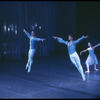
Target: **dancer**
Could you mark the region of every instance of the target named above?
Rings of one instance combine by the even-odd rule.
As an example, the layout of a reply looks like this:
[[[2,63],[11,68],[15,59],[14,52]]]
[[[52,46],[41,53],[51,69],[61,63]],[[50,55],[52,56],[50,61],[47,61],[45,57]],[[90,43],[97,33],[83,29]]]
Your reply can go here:
[[[24,31],[25,33],[28,37],[30,40],[30,48],[28,54],[28,61],[26,65],[26,70],[28,67],[28,74],[31,70],[31,67],[33,63],[33,59],[35,52],[35,45],[36,41],[44,41],[46,39],[43,39],[35,37],[35,35],[34,31],[31,32],[31,36],[25,29],[23,29],[23,33]]]
[[[80,73],[84,82],[86,79],[84,72],[83,74],[83,69],[81,65],[80,59],[76,51],[76,44],[78,43],[85,38],[88,38],[88,36],[83,36],[80,38],[74,41],[73,40],[72,36],[70,34],[68,37],[69,43],[68,41],[64,41],[63,39],[59,37],[53,36],[53,38],[58,40],[58,42],[66,44],[68,48],[68,51],[70,59],[72,62],[76,67]]]
[[[87,58],[85,63],[87,67],[87,71],[85,71],[85,73],[89,73],[90,72],[89,67],[89,65],[94,65],[94,70],[98,71],[100,70],[96,68],[96,66],[98,63],[97,57],[96,56],[94,52],[94,49],[99,46],[100,46],[100,43],[92,47],[92,45],[89,41],[88,44],[89,48],[87,48],[87,49],[80,52],[80,54],[81,56],[83,52],[89,51],[89,54]]]

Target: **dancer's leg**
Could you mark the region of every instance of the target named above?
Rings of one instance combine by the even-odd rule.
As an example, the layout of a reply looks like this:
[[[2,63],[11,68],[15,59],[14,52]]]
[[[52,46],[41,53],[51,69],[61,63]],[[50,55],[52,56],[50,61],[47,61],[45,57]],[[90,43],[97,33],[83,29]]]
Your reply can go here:
[[[31,70],[31,67],[33,63],[33,60],[30,61],[30,66],[28,68],[28,74]]]
[[[100,70],[96,68],[96,64],[94,64],[94,70],[98,71]]]
[[[33,59],[35,52],[35,50],[33,49],[31,50],[30,51],[29,58],[29,62],[28,73],[31,71],[31,67],[33,63]]]
[[[29,57],[30,59],[30,51],[29,49],[28,56],[28,60],[26,65],[26,69],[30,66],[30,62]]]
[[[72,62],[76,67],[80,73],[83,79],[84,82],[86,80],[85,75],[83,72],[83,69],[80,62],[80,59],[77,53],[75,53],[72,58],[70,55],[70,58]]]
[[[89,73],[90,72],[89,68],[89,64],[87,63],[86,62],[87,71],[85,71],[85,73]]]
[[[86,80],[85,75],[83,71],[83,67],[82,67],[80,59],[77,53],[75,53],[75,60],[77,65],[78,65],[76,66],[79,72],[79,71],[84,81]],[[78,67],[77,67],[78,66]]]

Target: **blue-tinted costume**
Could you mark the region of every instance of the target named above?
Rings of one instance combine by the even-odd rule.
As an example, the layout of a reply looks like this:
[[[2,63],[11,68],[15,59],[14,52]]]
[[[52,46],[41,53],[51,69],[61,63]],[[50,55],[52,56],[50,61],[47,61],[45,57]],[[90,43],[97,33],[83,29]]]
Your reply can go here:
[[[30,48],[28,54],[28,63],[27,61],[26,70],[28,67],[28,72],[30,72],[32,64],[33,64],[33,59],[35,52],[35,47],[36,41],[42,41],[42,39],[35,37],[33,37],[27,32],[24,33],[27,35],[30,40]]]
[[[94,52],[94,49],[93,48],[91,49],[88,48],[89,54],[86,60],[85,64],[88,63],[90,65],[94,64],[98,64],[98,61],[96,56]]]
[[[58,37],[58,39],[57,37],[58,42],[66,44],[68,49],[68,52],[70,59],[72,62],[76,67],[82,76],[83,80],[85,81],[86,80],[85,76],[83,72],[83,69],[81,65],[80,59],[76,51],[76,44],[80,42],[80,41],[84,39],[84,36],[82,36],[82,37],[74,41],[69,45],[69,42],[68,41],[64,41],[63,39]]]

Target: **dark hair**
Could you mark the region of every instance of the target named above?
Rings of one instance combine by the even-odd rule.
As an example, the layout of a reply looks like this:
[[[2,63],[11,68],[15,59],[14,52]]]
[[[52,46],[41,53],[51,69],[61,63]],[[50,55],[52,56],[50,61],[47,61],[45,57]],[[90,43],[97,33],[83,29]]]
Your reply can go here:
[[[90,41],[87,43],[90,43],[91,45],[92,47],[92,45]]]
[[[73,34],[69,34],[68,33],[68,37],[70,35],[72,38],[73,36]]]

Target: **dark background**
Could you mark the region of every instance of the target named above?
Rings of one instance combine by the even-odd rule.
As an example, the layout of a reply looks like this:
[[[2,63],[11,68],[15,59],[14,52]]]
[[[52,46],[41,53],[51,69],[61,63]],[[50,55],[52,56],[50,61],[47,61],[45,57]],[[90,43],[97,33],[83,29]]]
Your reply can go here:
[[[35,32],[37,37],[43,38],[47,38],[45,42],[38,42],[36,46],[36,52],[35,56],[38,57],[62,56],[67,56],[68,54],[66,45],[58,43],[57,41],[52,38],[53,35],[61,37],[65,40],[67,40],[69,34],[73,35],[73,37],[75,40],[79,38],[83,35],[87,35],[90,37],[89,38],[82,41],[77,45],[77,51],[78,53],[82,50],[87,48],[88,46],[87,44],[89,40],[93,45],[95,45],[100,42],[99,40],[100,28],[100,2],[98,1],[48,1],[1,1],[0,4],[0,59],[4,61],[17,61],[26,59],[27,57],[28,52],[29,48],[29,40],[23,31],[23,27],[24,28],[30,33],[33,29]],[[98,46],[95,50],[95,54],[99,54],[100,48]],[[85,55],[84,56],[88,54],[88,52],[83,54]],[[6,29],[3,27],[6,26]],[[18,32],[16,34],[15,30],[16,31]],[[37,26],[34,25],[37,24]],[[34,29],[32,27],[33,25]],[[10,31],[7,30],[10,29]]]

